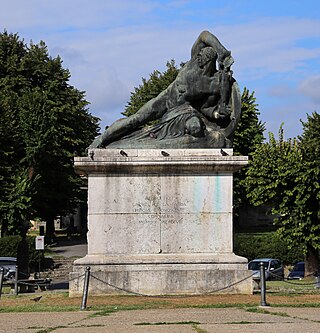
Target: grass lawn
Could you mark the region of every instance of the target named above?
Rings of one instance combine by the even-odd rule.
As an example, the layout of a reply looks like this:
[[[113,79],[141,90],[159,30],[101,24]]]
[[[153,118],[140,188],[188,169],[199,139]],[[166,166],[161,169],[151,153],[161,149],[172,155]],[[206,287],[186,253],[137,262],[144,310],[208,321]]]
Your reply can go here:
[[[267,281],[266,286],[267,284],[267,291],[271,292],[282,293],[297,293],[316,294],[320,294],[320,288],[316,288],[316,281],[314,277],[310,277],[312,278],[308,278],[301,280],[296,280],[274,281]]]
[[[121,310],[144,309],[158,309],[162,308],[170,309],[188,307],[207,308],[236,307],[258,307],[260,304],[260,293],[256,293],[252,295],[239,295],[217,294],[199,296],[167,297],[148,297],[123,295],[111,296],[88,296],[87,310],[101,311],[106,313]],[[17,296],[9,295],[2,295],[0,302],[0,312],[24,312],[47,311],[79,311],[81,304],[82,297],[69,297],[67,293],[48,291],[31,294],[21,294]],[[286,289],[287,285],[285,282],[272,281],[268,282],[267,291],[267,302],[272,306],[316,307],[320,307],[320,289],[304,290],[307,286],[302,284],[295,289]],[[37,302],[32,299],[39,296],[42,296],[40,301]]]

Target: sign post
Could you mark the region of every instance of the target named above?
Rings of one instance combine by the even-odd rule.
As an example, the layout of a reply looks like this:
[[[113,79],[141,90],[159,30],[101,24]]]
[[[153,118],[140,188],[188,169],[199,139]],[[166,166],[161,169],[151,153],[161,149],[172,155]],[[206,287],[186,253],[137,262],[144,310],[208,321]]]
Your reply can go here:
[[[45,236],[36,236],[36,240],[35,238],[36,243],[35,246],[36,250],[43,251],[45,247],[44,246],[44,242],[45,244],[44,240]],[[40,274],[41,268],[40,270],[41,266],[40,268],[41,262],[41,253],[43,252],[40,252],[39,255],[39,276],[38,276],[40,279]]]

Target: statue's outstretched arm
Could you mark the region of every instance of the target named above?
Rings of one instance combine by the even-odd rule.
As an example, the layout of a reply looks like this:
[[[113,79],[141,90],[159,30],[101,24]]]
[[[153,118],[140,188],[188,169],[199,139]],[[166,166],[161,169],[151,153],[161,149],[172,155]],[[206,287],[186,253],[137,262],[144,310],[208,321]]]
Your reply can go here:
[[[232,65],[233,61],[233,59],[231,55],[231,52],[226,49],[220,42],[217,37],[208,31],[202,31],[197,39],[193,45],[191,51],[191,57],[193,58],[197,56],[202,48],[207,47],[211,47],[217,52],[219,65],[220,64],[221,66],[221,64],[228,68]]]
[[[103,147],[127,134],[135,130],[144,125],[150,121],[155,120],[161,118],[166,111],[166,104],[168,91],[170,86],[156,97],[152,99],[145,104],[134,114],[126,118],[122,118],[116,121],[109,127],[98,137],[96,138],[90,146],[90,148],[96,148]]]

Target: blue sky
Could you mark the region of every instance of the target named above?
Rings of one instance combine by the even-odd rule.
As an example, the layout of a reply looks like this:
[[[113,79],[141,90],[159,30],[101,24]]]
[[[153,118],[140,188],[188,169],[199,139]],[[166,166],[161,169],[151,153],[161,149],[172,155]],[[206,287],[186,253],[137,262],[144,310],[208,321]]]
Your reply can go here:
[[[202,30],[208,30],[217,36],[220,40],[232,53],[235,60],[233,67],[234,75],[242,91],[244,87],[254,92],[261,113],[260,118],[266,125],[267,131],[277,132],[283,121],[287,138],[301,134],[302,128],[300,119],[306,120],[306,114],[315,111],[320,112],[320,2],[316,0],[297,1],[293,0],[272,1],[250,0],[200,0],[196,1],[180,0],[155,1],[149,0],[57,0],[53,1],[41,0],[10,0],[2,3],[0,14],[0,29],[19,34],[26,43],[44,41],[47,45],[51,56],[61,55],[63,66],[71,71],[70,83],[80,90],[85,91],[87,99],[90,103],[90,112],[101,118],[102,128],[119,118],[135,86],[139,85],[142,77],[148,78],[150,73],[157,69],[163,71],[168,60],[175,59],[177,64],[189,60],[191,46]]]

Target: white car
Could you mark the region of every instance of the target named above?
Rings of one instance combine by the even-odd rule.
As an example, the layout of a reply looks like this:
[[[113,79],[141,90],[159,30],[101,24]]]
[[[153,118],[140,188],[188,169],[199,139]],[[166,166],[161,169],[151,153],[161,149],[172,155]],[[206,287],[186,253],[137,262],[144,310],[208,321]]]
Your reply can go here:
[[[263,262],[265,269],[265,276],[266,280],[283,280],[284,278],[284,268],[280,260],[276,259],[268,258],[259,258],[253,260],[249,262],[248,267],[248,269],[253,271],[253,279],[256,280],[260,280],[260,263]]]

